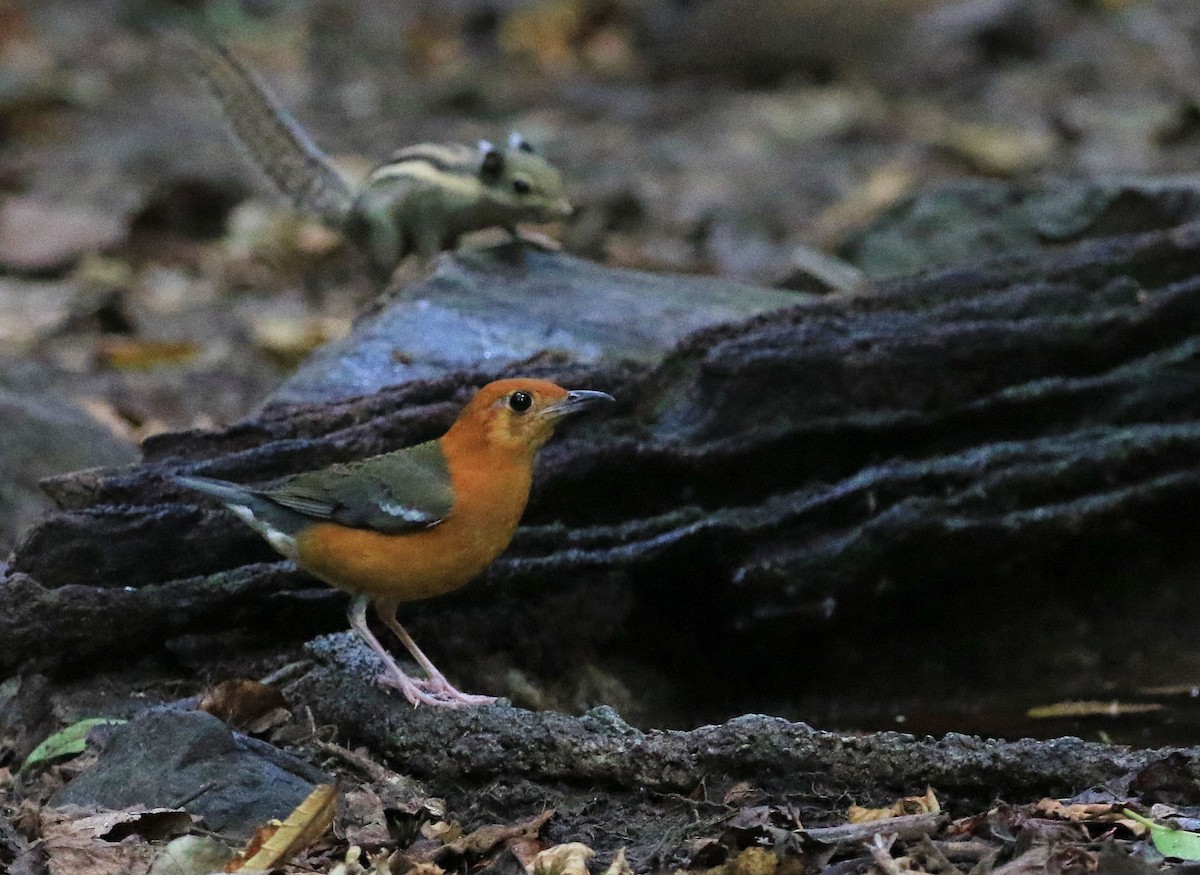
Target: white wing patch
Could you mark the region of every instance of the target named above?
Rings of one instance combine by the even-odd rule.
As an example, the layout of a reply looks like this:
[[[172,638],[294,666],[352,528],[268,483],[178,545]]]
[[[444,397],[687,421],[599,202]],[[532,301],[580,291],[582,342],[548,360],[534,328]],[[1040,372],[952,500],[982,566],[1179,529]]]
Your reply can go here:
[[[422,511],[414,509],[405,505],[393,502],[380,502],[378,506],[383,511],[391,516],[413,522],[424,522],[428,520],[428,515]]]

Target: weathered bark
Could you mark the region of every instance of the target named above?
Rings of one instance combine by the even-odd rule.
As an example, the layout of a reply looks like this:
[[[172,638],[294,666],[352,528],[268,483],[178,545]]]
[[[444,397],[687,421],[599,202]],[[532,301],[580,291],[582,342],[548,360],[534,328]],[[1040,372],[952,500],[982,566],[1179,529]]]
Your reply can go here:
[[[637,731],[606,706],[577,717],[500,706],[460,711],[411,708],[370,680],[381,664],[351,633],[325,636],[307,647],[314,664],[286,689],[290,701],[305,703],[319,724],[336,726],[347,743],[363,743],[403,774],[416,778],[429,794],[445,798],[449,812],[479,819],[524,817],[529,810],[557,809],[550,836],[553,841],[586,841],[604,857],[624,846],[635,868],[672,868],[686,863],[691,837],[710,837],[729,827],[738,810],[722,801],[735,786],[751,787],[761,803],[800,813],[807,828],[802,834],[763,830],[763,842],[841,843],[850,848],[871,837],[871,824],[841,825],[841,810],[849,799],[860,805],[887,805],[900,795],[919,794],[931,786],[951,817],[991,808],[997,799],[1018,803],[1106,788],[1118,798],[1156,799],[1155,789],[1169,789],[1173,803],[1186,806],[1199,799],[1193,774],[1199,748],[1132,751],[1076,739],[1001,741],[951,734],[937,740],[888,731],[865,736],[838,735],[774,717],[753,714],[686,732]],[[937,816],[913,816],[914,837],[934,830]],[[904,820],[873,826],[888,833],[903,832]]]
[[[502,706],[454,711],[410,707],[372,679],[382,665],[350,632],[320,637],[306,648],[316,663],[286,689],[290,699],[309,704],[317,721],[333,724],[351,739],[365,741],[408,774],[426,782],[434,795],[461,784],[482,785],[505,777],[551,786],[560,781],[622,793],[691,793],[707,781],[707,793],[718,798],[733,784],[744,780],[775,794],[814,800],[851,796],[863,804],[886,804],[896,796],[932,785],[948,797],[983,805],[996,798],[1021,799],[1033,794],[1068,795],[1132,773],[1174,752],[1194,758],[1200,749],[1140,751],[1068,738],[1046,741],[1001,742],[954,734],[936,740],[894,732],[846,737],[766,715],[746,715],[722,724],[686,731],[640,731],[629,726],[610,708],[600,707],[578,718],[549,712],[536,713]]]
[[[529,653],[545,651],[567,662],[574,647],[651,637],[656,648],[686,640],[710,649],[748,630],[791,640],[819,613],[874,598],[884,580],[894,592],[955,582],[985,596],[1021,579],[1048,585],[1118,583],[1129,562],[1191,568],[1192,518],[1200,483],[1200,230],[1188,225],[1171,232],[1114,238],[915,277],[854,298],[805,305],[693,335],[658,367],[537,366],[521,370],[616,394],[616,410],[573,423],[545,449],[526,523],[510,550],[468,595],[413,612],[423,616],[455,614],[463,638],[503,647],[516,616]],[[339,624],[333,599],[273,559],[270,549],[233,517],[163,479],[178,469],[251,482],[388,449],[439,434],[474,387],[495,374],[468,373],[320,406],[277,407],[225,431],[180,433],[148,440],[142,465],[58,479],[50,488],[64,508],[33,531],[16,553],[0,595],[0,666],[33,658],[50,664],[114,653],[108,623],[139,622],[115,647],[141,653],[174,634],[233,626],[296,633]],[[587,609],[586,624],[538,623],[546,604]],[[296,625],[294,607],[325,603],[314,622]],[[538,592],[538,602],[504,599],[515,592]],[[86,613],[62,610],[84,593]],[[1153,588],[1156,574],[1144,574],[1138,585]]]

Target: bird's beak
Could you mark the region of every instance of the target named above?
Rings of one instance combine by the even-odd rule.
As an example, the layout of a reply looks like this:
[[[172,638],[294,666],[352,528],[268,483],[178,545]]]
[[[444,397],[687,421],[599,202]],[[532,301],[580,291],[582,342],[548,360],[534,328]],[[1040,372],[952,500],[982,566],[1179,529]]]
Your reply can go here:
[[[604,392],[591,390],[574,390],[568,392],[566,399],[544,408],[544,413],[556,419],[585,409],[599,402],[611,402],[616,400],[609,394]]]

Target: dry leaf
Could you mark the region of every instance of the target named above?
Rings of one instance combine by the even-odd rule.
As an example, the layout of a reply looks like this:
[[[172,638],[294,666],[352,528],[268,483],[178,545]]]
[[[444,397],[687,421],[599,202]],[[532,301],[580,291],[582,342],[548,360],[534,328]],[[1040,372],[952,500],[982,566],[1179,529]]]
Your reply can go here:
[[[423,824],[420,828],[421,835],[428,839],[441,842],[447,844],[460,838],[463,834],[461,825],[457,821],[450,822],[439,821]]]
[[[344,838],[350,845],[374,848],[379,848],[391,840],[382,798],[369,786],[364,785],[343,795],[339,811],[338,822],[344,833]]]
[[[535,857],[531,871],[536,875],[588,875],[587,861],[595,856],[595,851],[578,841],[555,846],[542,851]]]
[[[849,823],[863,823],[916,814],[937,813],[941,811],[940,806],[931,788],[927,788],[925,795],[904,797],[898,800],[891,805],[883,808],[866,808],[855,805],[850,806],[847,817]]]
[[[1152,713],[1163,709],[1164,705],[1157,703],[1122,703],[1114,701],[1069,701],[1030,708],[1026,715],[1031,719],[1048,719],[1068,717],[1077,717],[1100,716],[1117,717],[1123,715]]]
[[[343,243],[342,235],[290,209],[267,206],[258,201],[249,200],[236,207],[229,217],[227,234],[224,241],[226,252],[230,260],[257,260],[284,270],[294,269],[301,264],[311,265],[335,252]]]
[[[145,842],[131,839],[118,843],[74,836],[59,836],[45,841],[42,846],[47,856],[47,870],[50,875],[147,875],[157,851]]]
[[[433,862],[425,861],[416,864],[404,870],[405,875],[445,875],[445,870]],[[398,854],[393,854],[394,858]]]
[[[547,848],[545,843],[538,839],[518,839],[509,843],[506,850],[515,856],[525,871],[531,871],[538,854]]]
[[[726,871],[731,875],[774,875],[779,865],[779,857],[765,848],[754,846],[745,849],[735,858],[725,865]]]
[[[1020,129],[991,124],[954,122],[947,124],[933,142],[953,152],[981,172],[1006,176],[1016,176],[1031,172],[1047,162],[1052,156],[1056,143],[1054,136],[1046,131]]]
[[[492,825],[481,827],[468,834],[446,844],[446,848],[452,852],[461,855],[467,854],[484,855],[499,846],[510,844],[518,840],[535,839],[543,827],[556,813],[552,808],[540,814],[510,826],[500,825]]]
[[[404,60],[406,69],[409,73],[419,76],[434,74],[449,75],[462,68],[466,53],[466,47],[459,23],[450,16],[444,14],[420,14],[409,24],[404,33]]]
[[[1049,868],[1050,848],[1049,844],[1034,845],[1030,850],[1001,866],[991,870],[994,875],[1043,875],[1050,871],[1056,871]]]
[[[365,875],[370,871],[363,867],[360,861],[362,857],[362,849],[355,845],[351,845],[347,850],[345,856],[342,861],[335,865],[330,871],[329,875]]]
[[[580,48],[581,56],[591,70],[608,75],[616,75],[628,72],[634,68],[637,61],[633,33],[626,27],[610,23],[593,31],[587,35]]]
[[[806,232],[806,238],[815,242],[822,248],[834,246],[851,232],[867,226],[886,210],[916,189],[919,178],[917,171],[906,161],[893,161],[874,169],[865,182],[858,185],[841,200],[828,207],[813,220]]]
[[[131,263],[123,258],[90,253],[82,258],[72,273],[72,278],[82,284],[105,289],[123,289],[131,287],[135,281],[136,273]]]
[[[123,416],[114,404],[106,398],[90,396],[73,398],[73,402],[82,408],[94,419],[110,431],[113,435],[122,440],[137,442],[141,437],[133,423]]]
[[[170,809],[107,811],[78,816],[85,810],[71,805],[56,809],[46,808],[41,811],[41,832],[50,875],[147,875],[158,850],[149,845],[139,833],[144,830],[156,836],[164,836],[171,831],[190,828],[193,819],[186,813]]]
[[[712,868],[723,864],[728,857],[730,848],[724,843],[713,838],[698,838],[693,841],[690,847],[688,856],[690,860],[689,868]]]
[[[207,692],[197,708],[206,712],[233,726],[240,728],[259,723],[263,718],[274,717],[281,709],[285,720],[288,716],[287,703],[281,691],[252,679],[239,678],[224,681]]]
[[[603,875],[633,875],[633,870],[626,859],[626,850],[624,846],[618,850],[608,868],[604,871]]]
[[[161,851],[150,868],[149,875],[205,875],[209,873],[222,871],[232,856],[234,851],[223,843],[209,836],[193,835],[185,835],[171,841]]]
[[[53,338],[69,321],[77,305],[78,289],[68,281],[54,282],[35,282],[17,281],[4,278],[0,283],[0,344],[11,347],[13,351],[31,348],[47,338]]]
[[[327,257],[333,253],[342,245],[344,238],[340,233],[316,222],[308,221],[303,223],[296,229],[295,240],[297,249],[304,254],[319,258]]]
[[[579,0],[542,0],[544,1],[512,13],[502,22],[497,35],[498,46],[505,54],[526,60],[543,70],[565,69],[575,65],[574,43],[582,23],[582,15]]]
[[[1043,798],[1033,806],[1033,812],[1039,816],[1079,823],[1091,822],[1119,824],[1138,836],[1146,834],[1146,827],[1123,813],[1123,806],[1104,803],[1085,804],[1079,803],[1064,803],[1055,799]]]
[[[738,808],[751,805],[759,805],[767,799],[767,794],[760,789],[753,786],[747,782],[737,782],[725,794],[722,801],[724,805]]]
[[[293,369],[315,348],[347,334],[351,327],[349,319],[329,318],[316,319],[312,318],[292,319],[273,316],[254,320],[252,327],[255,347],[280,368]]]
[[[329,875],[390,875],[397,871],[403,871],[408,875],[445,875],[443,870],[432,864],[421,864],[404,869],[399,862],[404,855],[399,851],[395,851],[390,854],[383,852],[368,857],[366,866],[362,865],[363,849],[353,845],[348,849],[343,861],[330,870]]]
[[[108,337],[101,340],[96,347],[94,356],[97,366],[120,370],[149,370],[160,367],[187,364],[199,354],[199,346],[191,341],[174,341],[141,339],[122,337]]]
[[[94,829],[96,837],[112,842],[122,840],[131,835],[137,835],[149,841],[163,840],[182,833],[191,828],[196,818],[181,809],[158,808],[146,811],[129,810],[116,812],[105,812],[81,819],[75,823],[76,830]]]
[[[1195,698],[1200,697],[1200,685],[1193,683],[1182,683],[1157,686],[1150,686],[1139,688],[1137,692],[1142,695],[1151,696],[1181,696],[1189,698]]]
[[[114,842],[119,842],[131,835],[137,835],[149,840],[161,840],[188,830],[197,819],[182,809],[161,808],[147,809],[130,808],[119,810],[92,811],[75,806],[64,806],[56,809],[46,809],[43,815],[43,834],[62,831],[77,835]]]
[[[331,826],[337,801],[337,791],[333,785],[323,784],[317,786],[283,823],[272,821],[261,827],[225,869],[228,873],[249,870],[268,870],[284,863],[320,839]]]

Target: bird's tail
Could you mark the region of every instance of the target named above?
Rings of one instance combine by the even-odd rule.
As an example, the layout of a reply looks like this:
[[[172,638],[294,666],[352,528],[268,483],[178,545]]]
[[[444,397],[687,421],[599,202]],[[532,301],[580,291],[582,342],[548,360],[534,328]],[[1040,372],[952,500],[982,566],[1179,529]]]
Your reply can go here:
[[[254,162],[297,207],[335,228],[341,227],[353,202],[353,192],[348,182],[285,109],[279,105],[256,75],[219,43],[177,31],[160,34],[161,46],[174,63],[183,65],[202,80],[221,106],[233,132]]]
[[[211,478],[185,475],[171,475],[170,479],[183,486],[203,492],[215,497],[228,504],[233,504],[251,507],[255,506],[263,500],[246,488],[237,484],[226,481]]]
[[[263,536],[272,547],[287,558],[297,559],[296,535],[309,521],[300,514],[278,505],[252,490],[227,481],[186,475],[171,475],[171,479],[180,485],[206,493],[218,499],[243,522]]]

